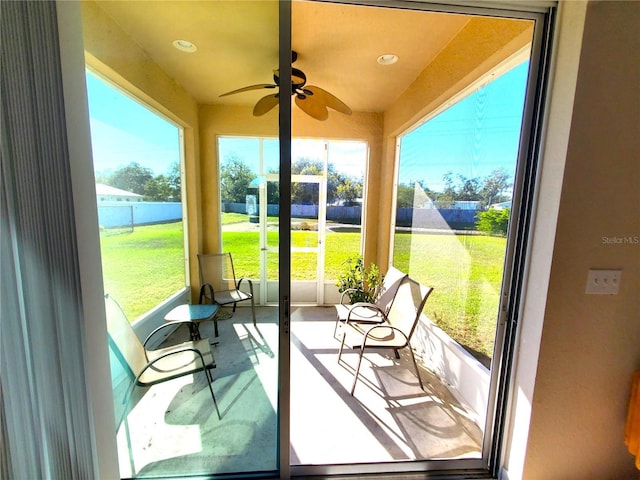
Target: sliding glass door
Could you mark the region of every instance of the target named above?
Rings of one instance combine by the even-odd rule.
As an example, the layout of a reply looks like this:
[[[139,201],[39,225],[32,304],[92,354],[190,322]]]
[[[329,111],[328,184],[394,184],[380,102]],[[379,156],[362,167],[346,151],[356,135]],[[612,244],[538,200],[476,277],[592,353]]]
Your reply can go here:
[[[237,2],[86,2],[82,4],[87,66],[113,87],[108,87],[92,74],[88,76],[97,197],[106,291],[124,308],[107,308],[120,477],[125,478],[278,475],[280,470],[280,354],[281,318],[280,297],[279,262],[289,262],[280,256],[280,210],[278,193],[266,185],[279,177],[281,160],[277,98],[269,115],[253,115],[252,106],[271,91],[247,91],[220,102],[221,95],[253,83],[273,82],[273,71],[279,64],[279,1]],[[200,255],[229,251],[241,293],[253,299],[223,307],[219,285],[215,284],[214,303],[200,316],[199,294],[201,285]],[[180,357],[176,349],[194,346],[205,357],[211,376],[200,370],[165,382],[142,385],[144,379],[161,364],[144,365],[161,351],[169,359]],[[235,76],[226,71],[231,62],[242,71],[242,65],[264,65],[264,71]],[[133,334],[127,343],[121,343],[121,331],[114,328],[116,315]],[[242,118],[221,142],[216,141],[226,133],[218,119]],[[143,346],[141,341],[159,327],[159,331]],[[189,325],[170,324],[170,320],[187,320]],[[249,21],[254,27],[251,36],[244,30]]]
[[[145,389],[134,385],[140,371],[113,352],[122,369],[113,376],[136,394],[117,397],[121,477],[186,476],[292,476],[470,470],[494,473],[502,432],[513,329],[526,250],[528,208],[532,206],[536,166],[536,118],[540,118],[541,67],[545,14],[433,6],[423,2],[325,2],[321,1],[82,2],[87,66],[169,122],[179,139],[177,167],[166,172],[160,151],[134,151],[153,172],[139,194],[144,202],[159,202],[167,210],[180,191],[181,213],[163,239],[147,237],[153,260],[164,267],[154,276],[135,272],[133,282],[119,288],[118,300],[135,305],[139,292],[165,292],[160,299],[141,294],[151,304],[131,315],[138,339],[168,322],[172,308],[198,303],[201,283],[198,255],[231,252],[238,289],[251,300],[228,306],[214,305],[215,314],[152,342],[148,348],[171,347],[199,337],[206,339],[216,364],[210,379],[200,372]],[[338,363],[339,342],[333,305],[340,297],[335,279],[344,273],[346,259],[360,255],[386,273],[392,266],[434,289],[411,340],[424,389],[403,354],[374,352],[364,357],[355,395],[350,393],[359,351],[346,349]],[[144,253],[135,250],[109,267],[109,273],[127,274]],[[119,240],[129,240],[139,231],[134,216],[117,224]],[[182,245],[170,267],[158,252],[167,238]],[[320,164],[296,150],[294,137],[316,145]],[[108,181],[127,162],[114,153],[114,171],[102,172]],[[469,117],[437,124],[458,107]],[[498,82],[519,74],[508,88]],[[122,122],[136,122],[122,110]],[[452,131],[463,131],[465,137],[449,137]],[[501,113],[489,113],[497,101]],[[486,150],[488,134],[495,148]],[[209,383],[218,402],[213,406]]]
[[[535,177],[535,119],[540,112],[539,83],[545,68],[540,62],[548,20],[544,14],[431,5],[426,2],[292,2],[292,44],[298,55],[294,66],[304,72],[308,81],[329,91],[320,97],[328,108],[309,109],[308,97],[318,96],[318,90],[296,96],[292,113],[293,136],[350,140],[368,139],[368,163],[361,193],[351,195],[353,207],[362,199],[363,252],[366,263],[378,262],[383,275],[393,266],[424,286],[434,287],[409,343],[418,360],[423,389],[412,369],[409,355],[373,350],[359,359],[360,349],[344,349],[339,362],[340,333],[336,342],[335,312],[298,308],[292,334],[291,397],[292,464],[295,475],[423,472],[431,470],[461,470],[492,471],[499,448],[513,336],[512,323],[517,311],[526,245],[526,219],[534,197],[530,186]],[[350,394],[355,369],[360,368],[355,394]],[[337,243],[342,250],[349,245],[346,234]],[[324,266],[330,265],[327,239]],[[355,336],[359,329],[346,330]]]

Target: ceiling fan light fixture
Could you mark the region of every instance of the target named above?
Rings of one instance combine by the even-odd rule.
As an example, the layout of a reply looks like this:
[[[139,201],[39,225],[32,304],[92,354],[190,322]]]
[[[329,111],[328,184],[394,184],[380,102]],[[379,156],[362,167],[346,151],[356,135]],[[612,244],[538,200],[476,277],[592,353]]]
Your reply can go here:
[[[322,121],[327,119],[329,115],[329,108],[347,115],[352,115],[352,110],[346,104],[329,92],[317,86],[307,85],[307,75],[301,70],[292,66],[291,71],[291,94],[294,98],[295,104],[303,111],[315,119]],[[279,90],[278,93],[267,95],[260,99],[255,105],[253,111],[253,116],[262,116],[279,104]],[[279,69],[273,69],[274,84],[259,84],[251,85],[221,94],[220,97],[254,90],[275,89],[280,87],[280,80]],[[297,53],[292,51],[292,61],[296,61]]]
[[[177,49],[183,52],[190,53],[196,52],[198,50],[197,49],[196,45],[191,42],[187,40],[178,39],[178,40],[173,41],[173,46]]]
[[[399,59],[398,55],[392,54],[384,54],[382,55],[381,55],[377,58],[377,62],[382,65],[391,65],[396,63]]]

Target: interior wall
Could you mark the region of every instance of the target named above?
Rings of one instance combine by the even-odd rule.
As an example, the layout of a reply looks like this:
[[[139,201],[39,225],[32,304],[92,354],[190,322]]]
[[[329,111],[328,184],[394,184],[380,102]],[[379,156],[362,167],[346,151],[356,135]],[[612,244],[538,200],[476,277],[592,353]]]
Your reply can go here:
[[[637,211],[640,200],[640,160],[640,95],[640,65],[637,60],[640,43],[636,31],[640,21],[640,2],[592,2],[588,5],[555,243],[553,250],[551,272],[532,407],[532,412],[523,479],[638,478],[638,473],[633,466],[634,460],[623,445],[624,427],[632,372],[640,367],[640,216]],[[619,295],[585,295],[587,273],[590,268],[622,269]]]
[[[186,191],[188,240],[190,265],[196,265],[196,255],[200,248],[202,239],[199,183],[200,173],[198,137],[199,133],[197,103],[194,98],[157,66],[144,50],[132,39],[105,13],[94,2],[84,1],[81,4],[83,36],[86,63],[93,69],[120,87],[129,92],[183,128],[184,136],[184,183],[190,187]],[[190,285],[199,285],[198,273],[195,268],[190,268]]]

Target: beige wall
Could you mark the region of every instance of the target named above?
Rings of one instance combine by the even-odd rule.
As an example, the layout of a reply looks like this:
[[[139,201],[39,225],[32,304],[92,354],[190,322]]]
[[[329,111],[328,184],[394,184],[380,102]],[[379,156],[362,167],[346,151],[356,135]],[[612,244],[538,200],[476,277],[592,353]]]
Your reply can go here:
[[[638,90],[640,75],[638,26],[640,22],[640,2],[594,2],[588,6],[558,222],[552,265],[532,407],[532,413],[523,478],[529,479],[570,479],[639,478],[633,466],[633,457],[627,453],[623,441],[624,425],[632,372],[640,367],[640,244],[606,244],[604,237],[640,237],[640,97]],[[623,270],[620,295],[584,295],[588,268],[618,268]]]

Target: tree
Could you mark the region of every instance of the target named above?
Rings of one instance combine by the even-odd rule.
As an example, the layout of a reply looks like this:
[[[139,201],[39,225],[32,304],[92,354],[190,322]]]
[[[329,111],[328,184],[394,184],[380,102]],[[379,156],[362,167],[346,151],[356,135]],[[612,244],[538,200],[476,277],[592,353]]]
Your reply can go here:
[[[477,178],[469,178],[457,173],[455,181],[453,172],[449,171],[443,176],[443,180],[445,187],[442,193],[438,194],[436,197],[440,203],[448,202],[452,203],[455,201],[476,201],[480,199],[480,180]]]
[[[231,154],[226,157],[221,169],[220,184],[222,202],[244,203],[246,200],[246,196],[249,192],[249,185],[257,176],[244,162],[242,159],[235,154]]]
[[[313,184],[304,182],[293,182],[291,186],[291,204],[310,204],[317,205],[319,197],[317,184]],[[324,175],[324,170],[323,162],[321,160],[306,158],[298,158],[292,165],[292,175]]]
[[[397,208],[413,208],[414,187],[410,185],[404,184],[398,184],[397,190],[396,201]]]
[[[510,215],[510,209],[499,209],[491,208],[484,212],[479,212],[476,216],[477,220],[476,225],[476,229],[490,235],[497,235],[506,236],[507,232]]]
[[[117,170],[109,177],[109,185],[131,192],[142,195],[145,195],[145,186],[147,182],[153,178],[153,172],[150,168],[144,167],[134,161],[128,165]]]
[[[479,200],[480,196],[480,183],[479,179],[475,178],[468,178],[462,175],[458,174],[459,185],[457,189],[455,200],[466,201],[475,201]]]
[[[180,165],[178,161],[175,161],[170,167],[167,173],[167,179],[169,184],[170,190],[170,194],[169,198],[171,201],[180,202],[181,200],[181,176]]]
[[[144,187],[144,196],[146,201],[158,201],[165,202],[171,199],[172,195],[172,188],[169,179],[163,175],[158,175],[147,182]]]
[[[356,200],[362,196],[362,184],[356,181],[347,178],[344,182],[338,185],[336,193],[337,198],[343,202],[343,205],[349,205],[354,204]]]
[[[406,183],[399,183],[397,188],[396,199],[397,208],[406,208],[421,207],[434,198],[436,194],[426,186],[423,180],[414,181],[410,180]]]
[[[443,180],[445,187],[443,191],[440,195],[448,200],[452,201],[456,199],[457,193],[454,182],[453,176],[453,172],[449,171],[443,175]]]
[[[503,193],[512,187],[511,177],[504,168],[500,168],[493,171],[489,176],[484,179],[480,193],[483,208],[487,208],[492,204],[507,200],[509,197],[504,196]]]
[[[327,202],[330,204],[336,203],[335,202],[340,199],[338,192],[339,186],[343,184],[350,178],[336,171],[335,164],[329,162],[327,169]],[[358,198],[362,196],[362,184],[360,183],[360,191],[359,195],[354,198]],[[359,182],[353,179],[349,180],[355,184],[358,184]]]
[[[267,184],[267,205],[278,205],[280,196],[280,188],[279,181],[268,181]],[[268,174],[277,174],[279,170],[273,169],[269,169]]]
[[[110,168],[106,170],[102,171],[96,171],[95,174],[95,180],[96,184],[101,184],[110,185],[110,178],[113,172]]]

